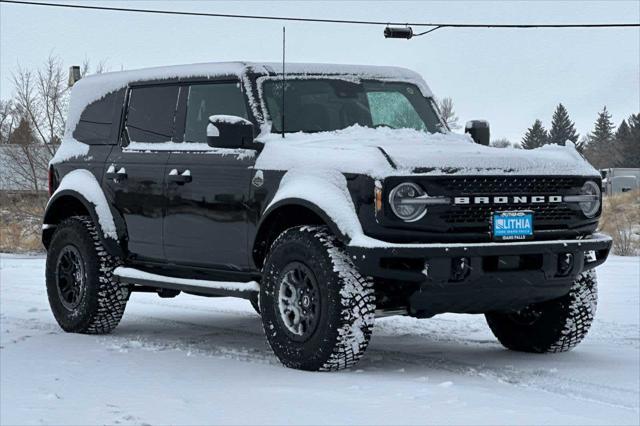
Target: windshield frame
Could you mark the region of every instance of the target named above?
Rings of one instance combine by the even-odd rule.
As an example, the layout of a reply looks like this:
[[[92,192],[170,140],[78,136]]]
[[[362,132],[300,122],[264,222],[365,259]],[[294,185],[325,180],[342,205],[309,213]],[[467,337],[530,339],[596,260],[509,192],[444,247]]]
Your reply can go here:
[[[287,74],[284,81],[297,80],[339,80],[357,84],[368,83],[390,83],[405,84],[411,86],[426,100],[436,116],[440,128],[440,132],[446,133],[451,131],[447,124],[443,119],[439,108],[433,96],[425,96],[416,82],[400,78],[384,78],[380,77],[372,78],[363,78],[357,75],[339,74]],[[256,88],[264,123],[269,125],[269,132],[272,134],[282,134],[283,132],[274,128],[274,124],[264,95],[264,84],[269,81],[273,81],[277,82],[282,81],[282,75],[265,75],[255,78]],[[285,126],[284,134],[303,133],[313,134],[324,131],[287,131]],[[394,130],[399,130],[401,129],[390,128]],[[426,133],[430,130],[424,130]]]

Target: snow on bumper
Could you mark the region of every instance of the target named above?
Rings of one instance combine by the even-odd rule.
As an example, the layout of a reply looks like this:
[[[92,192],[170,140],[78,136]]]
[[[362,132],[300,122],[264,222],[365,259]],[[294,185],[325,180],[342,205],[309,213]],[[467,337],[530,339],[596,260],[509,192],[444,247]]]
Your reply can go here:
[[[452,259],[467,258],[471,261],[471,268],[482,269],[483,265],[479,263],[485,258],[505,256],[552,256],[557,258],[560,254],[572,253],[576,256],[573,269],[576,274],[599,265],[605,261],[611,247],[612,241],[611,237],[603,234],[594,234],[588,238],[583,239],[538,241],[469,243],[400,244],[390,243],[373,239],[365,236],[354,238],[346,248],[362,274],[378,277],[416,281],[423,281],[427,279],[434,279],[433,271],[428,266],[438,260],[446,259],[450,264]],[[397,269],[384,267],[386,258],[391,259],[424,259],[420,271],[412,271],[408,268]],[[595,260],[587,259],[585,253],[595,251]]]

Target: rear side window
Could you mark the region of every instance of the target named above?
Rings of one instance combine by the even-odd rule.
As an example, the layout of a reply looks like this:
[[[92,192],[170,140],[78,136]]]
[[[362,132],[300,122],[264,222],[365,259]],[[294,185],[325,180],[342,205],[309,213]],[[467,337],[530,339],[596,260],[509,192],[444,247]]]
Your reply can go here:
[[[206,131],[209,116],[214,115],[231,115],[248,119],[248,115],[244,96],[240,88],[239,83],[233,82],[227,83],[200,84],[188,86],[188,93],[185,130],[183,141],[188,142],[197,142],[206,143]]]
[[[119,125],[121,110],[124,100],[125,89],[110,93],[98,100],[88,105],[82,113],[79,121],[74,131],[73,137],[78,140],[84,143],[93,145],[98,144],[117,144],[116,129]]]
[[[151,86],[133,88],[130,93],[125,127],[129,142],[159,143],[171,141],[173,132],[179,86]]]

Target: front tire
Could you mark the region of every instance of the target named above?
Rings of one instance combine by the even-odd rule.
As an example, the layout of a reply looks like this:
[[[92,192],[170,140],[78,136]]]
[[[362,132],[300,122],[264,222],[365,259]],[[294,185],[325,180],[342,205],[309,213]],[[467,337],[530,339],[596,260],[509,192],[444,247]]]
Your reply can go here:
[[[120,264],[120,260],[108,254],[102,245],[98,232],[89,217],[77,216],[65,220],[58,226],[48,248],[46,268],[46,280],[48,299],[55,318],[62,329],[69,332],[92,334],[105,334],[111,332],[119,323],[123,315],[129,294],[128,289],[120,285],[113,275],[113,270]]]
[[[256,295],[250,297],[249,301],[252,307],[258,315],[261,315],[259,301],[259,293],[254,294]]]
[[[360,275],[336,238],[324,227],[301,226],[289,229],[282,233],[272,245],[265,262],[260,293],[260,309],[266,337],[272,349],[281,362],[287,367],[311,371],[324,371],[344,369],[355,365],[364,353],[369,342],[374,322],[375,298],[372,280]]]
[[[597,303],[597,281],[595,271],[590,270],[582,273],[575,280],[568,294],[560,298],[531,305],[520,311],[512,313],[486,313],[486,320],[493,333],[505,348],[517,351],[539,353],[565,352],[571,350],[581,342],[587,334],[594,319]]]

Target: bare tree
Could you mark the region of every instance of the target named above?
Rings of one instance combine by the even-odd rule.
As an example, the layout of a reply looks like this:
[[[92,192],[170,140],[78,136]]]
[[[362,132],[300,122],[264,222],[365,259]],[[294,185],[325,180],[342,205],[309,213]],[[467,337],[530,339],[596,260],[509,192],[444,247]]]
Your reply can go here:
[[[67,106],[68,91],[66,83],[66,75],[63,71],[60,58],[49,56],[40,68],[34,71],[19,67],[13,75],[14,97],[11,101],[3,103],[0,118],[3,122],[2,139],[7,142],[2,148],[1,156],[3,188],[9,192],[25,194],[19,201],[13,204],[12,208],[17,220],[25,219],[33,219],[41,215],[46,202],[46,188],[48,164],[63,136]],[[27,199],[32,199],[32,203],[21,203]]]
[[[68,102],[67,74],[59,57],[50,55],[37,70],[30,70],[18,66],[12,77],[14,92],[12,100],[0,101],[0,206],[0,226],[7,225],[18,231],[19,238],[32,237],[38,233],[41,219],[47,200],[47,182],[48,164],[63,138]],[[88,60],[83,65],[83,75],[89,74],[91,68]],[[103,72],[106,68],[105,63],[99,62],[94,72]]]
[[[450,129],[453,130],[459,129],[461,127],[458,122],[458,118],[454,110],[453,102],[451,98],[447,97],[438,102],[438,106],[442,117],[447,124]]]
[[[34,71],[18,67],[12,78],[14,89],[14,98],[10,101],[0,103],[0,142],[18,145],[4,151],[3,167],[6,167],[7,182],[13,189],[28,190],[38,192],[44,190],[43,183],[46,179],[48,162],[63,139],[69,92],[67,82],[67,74],[59,57],[50,55],[44,62],[40,68]],[[89,74],[91,67],[89,61],[85,60],[82,67],[83,75]],[[95,72],[100,73],[107,69],[103,60],[95,67]]]
[[[10,138],[13,131],[16,125],[16,113],[14,105],[12,100],[4,101],[0,99],[0,144],[5,144],[9,143]]]
[[[42,144],[51,156],[60,142],[64,131],[65,117],[68,99],[68,91],[65,73],[62,68],[61,61],[58,57],[49,56],[41,68],[35,72],[19,67],[13,75],[13,81],[15,93],[14,101],[16,110],[21,117],[27,118],[34,132],[34,143]]]
[[[81,78],[91,74],[101,74],[110,71],[106,60],[102,60],[98,62],[92,70],[92,66],[90,61],[87,57],[85,59],[80,67]]]

